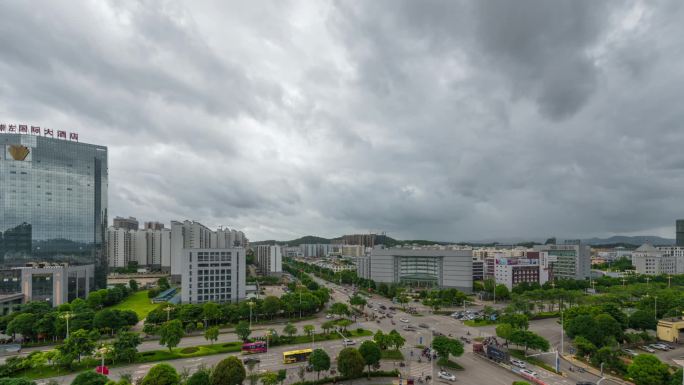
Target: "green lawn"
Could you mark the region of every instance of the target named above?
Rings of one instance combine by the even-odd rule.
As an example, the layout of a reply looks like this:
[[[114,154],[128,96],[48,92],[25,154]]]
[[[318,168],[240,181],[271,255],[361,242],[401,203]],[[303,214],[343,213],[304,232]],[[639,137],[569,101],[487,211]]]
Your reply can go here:
[[[399,360],[403,361],[404,357],[401,351],[396,349],[394,350],[382,350],[381,353],[381,359],[395,360]]]
[[[122,302],[118,304],[111,307],[112,309],[125,310],[131,310],[135,311],[141,321],[146,317],[148,313],[155,309],[159,304],[153,304],[148,297],[148,290],[143,290],[135,293]]]

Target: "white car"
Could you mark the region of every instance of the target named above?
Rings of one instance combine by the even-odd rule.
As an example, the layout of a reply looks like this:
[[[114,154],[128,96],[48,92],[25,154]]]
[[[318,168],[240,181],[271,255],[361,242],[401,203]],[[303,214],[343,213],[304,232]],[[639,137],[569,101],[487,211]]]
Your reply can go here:
[[[511,364],[520,368],[526,368],[526,363],[520,360],[515,359],[511,359],[510,362]]]
[[[357,343],[353,340],[344,338],[346,339],[343,340],[343,345],[346,346],[354,345]]]
[[[537,373],[531,370],[525,369],[521,369],[520,372],[521,373],[528,376],[537,378],[536,377],[539,375]]]
[[[669,347],[665,345],[658,343],[654,344],[651,344],[650,347],[656,349],[664,351],[668,351],[669,349]]]
[[[332,317],[332,315],[331,314],[327,314],[326,317],[326,319],[331,319]]]
[[[452,374],[448,372],[444,371],[439,371],[438,376],[440,378],[445,379],[451,381],[455,381],[456,379],[456,377]]]
[[[655,350],[648,346],[640,346],[639,348],[650,353],[655,353]]]
[[[409,323],[409,320],[405,318],[401,318],[400,321],[404,323]]]

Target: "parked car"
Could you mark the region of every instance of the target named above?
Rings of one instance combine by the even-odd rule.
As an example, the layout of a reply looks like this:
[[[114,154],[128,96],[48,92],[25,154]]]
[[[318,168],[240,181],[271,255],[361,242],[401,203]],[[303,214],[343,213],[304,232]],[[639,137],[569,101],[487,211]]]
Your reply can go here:
[[[580,381],[582,382],[577,382],[576,385],[597,385],[593,382],[585,381]]]
[[[417,330],[414,326],[410,325],[405,325],[407,326],[404,326],[403,330],[408,331],[413,331]]]
[[[648,346],[640,346],[639,348],[650,353],[655,353],[655,350]]]
[[[428,329],[429,327],[428,325],[424,323],[420,323],[418,326],[422,328],[424,328]]]
[[[622,349],[622,351],[628,355],[632,356],[633,357],[638,355],[638,353],[631,349]]]
[[[353,340],[345,338],[343,341],[343,345],[346,346],[354,345],[357,343]]]
[[[520,368],[526,368],[526,363],[520,360],[514,359],[510,359],[510,362],[511,364]]]
[[[405,318],[400,318],[400,321],[404,323],[409,323],[409,320]]]
[[[669,349],[669,347],[663,344],[659,343],[654,343],[656,344],[652,344],[648,346],[651,347],[651,348],[664,351],[668,351]]]
[[[330,314],[326,314],[326,319],[331,319],[333,316]]]
[[[520,372],[521,373],[531,377],[537,377],[538,375],[537,373],[531,370],[527,369],[521,369]]]
[[[455,381],[456,379],[455,375],[452,374],[448,372],[442,370],[438,372],[438,377],[449,381]]]

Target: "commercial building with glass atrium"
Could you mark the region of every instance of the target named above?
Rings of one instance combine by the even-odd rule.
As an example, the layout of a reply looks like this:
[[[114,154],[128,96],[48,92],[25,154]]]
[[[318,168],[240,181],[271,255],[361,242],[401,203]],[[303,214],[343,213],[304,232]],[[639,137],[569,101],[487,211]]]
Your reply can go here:
[[[51,302],[55,306],[78,297],[84,298],[90,290],[104,288],[106,284],[105,230],[107,223],[107,192],[108,188],[107,147],[70,140],[43,136],[33,134],[9,132],[7,124],[0,124],[0,235],[0,304],[4,296],[14,298],[19,291],[24,294],[23,300],[43,300]]]

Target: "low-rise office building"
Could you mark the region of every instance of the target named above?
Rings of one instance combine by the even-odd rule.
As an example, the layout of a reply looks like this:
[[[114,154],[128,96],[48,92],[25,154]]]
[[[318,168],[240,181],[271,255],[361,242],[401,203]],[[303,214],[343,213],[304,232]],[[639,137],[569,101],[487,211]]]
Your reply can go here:
[[[237,302],[245,298],[245,279],[246,275],[245,256],[245,249],[240,247],[235,248],[215,249],[210,248],[196,249],[184,249],[181,267],[181,297],[183,303],[203,303],[211,301],[216,303]]]
[[[673,255],[669,255],[664,251],[659,249],[648,243],[647,242],[632,252],[632,264],[639,274],[653,275],[668,274],[677,274],[677,257]]]
[[[380,283],[400,283],[415,286],[431,287],[454,288],[468,293],[472,291],[473,274],[472,259],[472,249],[445,247],[423,248],[383,248],[377,247],[371,250],[370,261],[370,275],[373,280]]]
[[[498,258],[495,262],[495,280],[497,284],[503,284],[510,290],[517,285],[524,282],[542,285],[551,279],[551,269],[549,266],[548,256],[545,252],[527,251],[524,257],[510,258]]]
[[[534,250],[539,251],[547,252],[550,265],[553,270],[554,279],[566,279],[581,280],[590,278],[591,270],[591,250],[589,246],[577,240],[571,240],[561,244],[538,245],[534,246]]]
[[[69,265],[65,263],[31,263],[26,266],[14,268],[20,272],[21,292],[23,293],[25,302],[34,301],[48,301],[53,307],[58,306],[66,302],[70,302],[77,298],[85,299],[90,291],[94,286],[94,265]]]

